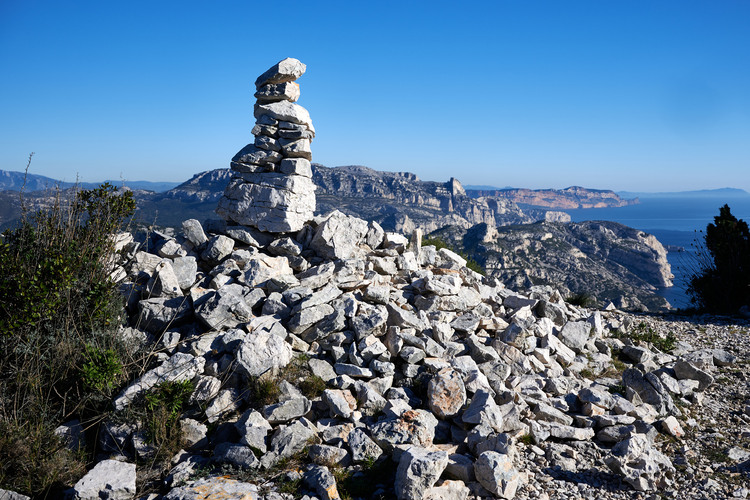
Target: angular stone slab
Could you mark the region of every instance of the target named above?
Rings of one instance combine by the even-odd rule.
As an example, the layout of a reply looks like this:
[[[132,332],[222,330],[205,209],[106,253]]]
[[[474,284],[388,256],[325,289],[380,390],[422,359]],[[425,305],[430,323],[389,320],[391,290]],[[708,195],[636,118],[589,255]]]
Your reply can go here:
[[[444,451],[431,451],[414,445],[401,456],[395,479],[395,491],[399,500],[422,500],[426,491],[436,483],[448,463],[448,453]]]
[[[97,500],[101,498],[115,499],[128,499],[133,498],[136,492],[136,464],[114,460],[103,460],[75,484],[72,497],[81,500]]]
[[[270,68],[258,77],[255,82],[256,89],[260,89],[263,85],[281,83],[294,81],[305,73],[307,66],[297,59],[293,58],[285,58]]]
[[[295,103],[287,101],[279,101],[271,103],[256,105],[254,113],[256,118],[265,115],[280,121],[287,121],[306,126],[314,135],[315,131],[313,124],[308,111],[303,107]]]
[[[477,459],[474,469],[476,477],[480,484],[497,496],[506,499],[513,499],[517,489],[520,484],[520,476],[518,472],[514,467],[510,456],[506,454],[502,454],[492,451],[485,451]]]

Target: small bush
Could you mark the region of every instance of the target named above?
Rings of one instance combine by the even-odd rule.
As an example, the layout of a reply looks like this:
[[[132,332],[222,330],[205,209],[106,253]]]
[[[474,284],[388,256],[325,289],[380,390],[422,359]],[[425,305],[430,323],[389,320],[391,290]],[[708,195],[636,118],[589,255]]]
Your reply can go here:
[[[108,393],[113,389],[117,382],[117,376],[122,373],[122,364],[117,353],[112,349],[101,350],[90,345],[86,345],[86,360],[81,368],[81,376],[87,388]]]
[[[671,331],[664,337],[661,336],[644,322],[639,323],[634,332],[629,335],[630,339],[637,342],[641,341],[649,343],[658,349],[664,352],[670,352],[675,348],[677,340],[676,336]]]
[[[57,494],[54,490],[76,480],[86,461],[64,449],[54,434],[56,426],[74,418],[80,419],[85,427],[92,427],[109,409],[107,395],[125,381],[124,360],[128,353],[116,333],[123,302],[110,276],[113,245],[110,233],[123,225],[134,211],[135,205],[131,192],[119,193],[111,185],[105,184],[98,189],[57,192],[48,208],[32,213],[25,210],[18,226],[4,232],[0,241],[0,351],[0,453],[3,458],[0,468],[0,487],[35,496]]]
[[[281,392],[277,380],[269,378],[262,378],[258,377],[251,379],[248,387],[251,405],[257,408],[278,402]]]
[[[519,442],[524,444],[528,446],[535,444],[535,441],[532,435],[527,433],[528,434],[524,434],[519,438]]]
[[[575,293],[564,300],[572,305],[586,308],[594,306],[596,301],[592,295],[584,292]]]
[[[144,406],[146,415],[147,437],[148,442],[155,445],[161,454],[166,457],[171,457],[174,451],[179,448],[181,436],[181,430],[177,424],[178,420],[187,406],[188,400],[194,389],[194,384],[190,381],[182,381],[180,382],[165,382],[149,391],[144,397]]]
[[[326,383],[321,377],[314,375],[311,376],[306,378],[299,383],[299,388],[303,395],[309,399],[313,399],[321,395],[326,388]]]
[[[712,223],[708,224],[702,241],[696,241],[696,259],[688,269],[689,276],[687,291],[693,303],[702,311],[735,314],[742,306],[750,305],[750,230],[746,222],[732,215],[729,205],[724,205]]]

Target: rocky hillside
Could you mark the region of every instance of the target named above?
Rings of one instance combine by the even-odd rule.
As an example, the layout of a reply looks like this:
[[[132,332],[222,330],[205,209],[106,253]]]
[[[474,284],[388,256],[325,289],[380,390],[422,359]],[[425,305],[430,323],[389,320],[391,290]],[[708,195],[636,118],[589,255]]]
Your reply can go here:
[[[452,179],[445,183],[422,181],[415,175],[407,172],[382,172],[360,166],[348,166],[332,168],[312,163],[313,181],[317,187],[317,214],[325,214],[334,209],[369,220],[377,221],[385,228],[409,233],[417,227],[428,233],[449,224],[467,228],[479,223],[498,225],[530,223],[539,220],[569,220],[567,214],[538,209],[521,209],[512,201],[495,197],[472,198],[468,196],[458,180]],[[178,227],[186,217],[204,220],[214,217],[216,205],[231,178],[229,169],[217,169],[200,173],[178,186],[163,192],[147,191],[148,187],[137,189],[138,212],[137,219],[143,222],[164,227]],[[17,194],[0,198],[0,224],[6,224],[18,217]],[[47,186],[54,186],[56,181],[47,184],[44,177],[32,176],[34,184],[27,186],[27,197],[32,205],[50,196],[49,192],[33,192],[36,185],[41,189]],[[6,189],[16,189],[18,178],[24,173],[8,172],[16,175]]]
[[[468,190],[467,194],[472,197],[494,197],[511,201],[517,204],[556,209],[599,208],[628,206],[639,202],[637,198],[628,200],[623,199],[613,191],[589,189],[576,186],[560,190],[546,189],[535,190],[519,188],[513,188],[494,190]]]
[[[666,306],[666,301],[654,293],[656,288],[672,286],[672,272],[666,257],[666,251],[654,236],[617,223],[601,222],[562,223],[540,222],[534,224],[493,228],[483,224],[467,230],[456,228],[445,228],[432,234],[451,243],[458,248],[463,248],[484,267],[489,275],[497,278],[507,286],[519,290],[528,289],[534,285],[545,284],[553,285],[566,295],[586,294],[603,303],[613,301],[620,308],[640,310],[657,310]]]
[[[454,178],[445,183],[422,181],[414,174],[406,172],[383,172],[360,166],[352,166],[329,168],[316,164],[313,169],[313,179],[317,187],[317,213],[326,213],[334,209],[369,220],[377,221],[386,229],[409,233],[417,228],[430,232],[446,225],[455,225],[468,228],[476,224],[501,225],[531,222],[545,216],[543,211],[523,211],[514,203],[507,200],[483,198],[475,199],[469,197],[459,181]]]
[[[312,163],[313,182],[316,186],[317,214],[324,214],[336,209],[348,214],[379,222],[385,229],[409,232],[418,227],[427,233],[446,225],[455,225],[467,228],[479,223],[498,225],[528,223],[545,217],[545,210],[522,210],[514,203],[507,200],[491,198],[471,199],[466,193],[458,180],[452,179],[445,183],[422,181],[415,175],[407,172],[383,172],[360,166],[348,166],[332,168]],[[180,221],[173,218],[175,204],[183,204],[187,210],[194,210],[205,205],[206,214],[201,219],[212,217],[216,202],[221,196],[230,178],[230,169],[218,169],[194,175],[189,181],[165,193],[147,195],[139,197],[139,206],[142,216],[147,220],[154,218],[161,220],[163,225],[178,226]]]
[[[336,212],[308,224],[298,233],[271,236],[246,227],[187,220],[177,238],[156,234],[147,239],[121,234],[118,275],[129,296],[127,337],[154,353],[152,366],[113,400],[113,414],[96,433],[70,421],[59,429],[72,447],[84,442],[97,446],[102,458],[69,492],[75,498],[126,498],[143,497],[183,500],[213,496],[267,500],[363,498],[434,499],[643,498],[647,495],[693,498],[747,497],[748,421],[744,405],[750,392],[737,366],[748,361],[748,329],[745,325],[703,324],[642,319],[614,310],[595,311],[566,304],[557,290],[536,286],[523,295],[466,268],[460,256],[384,231],[377,225]],[[185,446],[155,475],[152,468],[159,451],[145,439],[137,412],[128,410],[162,383],[190,381],[190,404],[177,416]]]

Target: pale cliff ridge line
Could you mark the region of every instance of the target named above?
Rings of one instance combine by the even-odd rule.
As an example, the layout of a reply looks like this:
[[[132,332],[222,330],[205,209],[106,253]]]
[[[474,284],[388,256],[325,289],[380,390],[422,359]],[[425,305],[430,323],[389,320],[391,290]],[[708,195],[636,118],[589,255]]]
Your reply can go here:
[[[613,191],[593,189],[576,186],[572,186],[561,190],[549,189],[540,189],[534,190],[526,188],[482,189],[467,189],[467,194],[474,198],[489,196],[507,199],[522,205],[530,205],[538,207],[571,209],[584,208],[596,208],[621,207],[641,203],[638,199],[624,199]]]

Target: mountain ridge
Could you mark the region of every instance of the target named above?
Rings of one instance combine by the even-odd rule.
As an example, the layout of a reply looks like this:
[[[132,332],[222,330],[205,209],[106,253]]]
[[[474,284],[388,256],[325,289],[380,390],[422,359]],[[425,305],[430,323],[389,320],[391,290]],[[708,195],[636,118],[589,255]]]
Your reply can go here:
[[[621,207],[639,203],[638,199],[630,200],[622,199],[616,192],[609,190],[591,189],[578,186],[571,186],[560,190],[550,189],[539,189],[535,190],[524,188],[512,188],[493,190],[467,190],[467,195],[475,198],[484,197],[494,197],[510,200],[520,205],[525,205],[542,208],[561,209],[599,208]]]
[[[643,198],[666,197],[711,197],[715,196],[732,197],[749,197],[750,193],[742,189],[725,187],[724,188],[697,190],[680,191],[670,192],[640,192],[618,191],[617,194],[622,197],[638,197]]]
[[[482,245],[460,239],[447,238],[459,249],[463,249],[504,282],[521,287],[546,282],[557,284],[570,283],[565,287],[572,292],[578,292],[587,281],[595,281],[595,276],[605,277],[608,283],[623,282],[622,286],[611,286],[608,294],[595,290],[601,298],[636,297],[635,305],[642,304],[649,308],[660,305],[643,297],[653,294],[653,285],[645,284],[655,275],[669,274],[668,266],[644,252],[630,261],[634,272],[617,274],[615,279],[605,272],[607,255],[631,238],[618,236],[623,231],[610,231],[607,238],[597,240],[596,245],[577,242],[582,239],[563,230],[553,232],[560,245],[550,245],[544,240],[534,243],[536,231],[530,231],[528,227],[541,221],[551,224],[570,222],[569,216],[561,212],[520,206],[511,200],[492,196],[470,197],[459,181],[453,178],[445,182],[422,181],[414,174],[406,172],[384,172],[357,165],[329,168],[319,164],[312,164],[313,181],[316,186],[316,215],[323,215],[334,210],[380,224],[385,230],[408,235],[420,228],[425,235],[435,232],[440,236],[447,232],[472,233],[483,227],[502,232],[508,240],[518,240],[512,248],[497,243],[489,254],[485,251],[490,241]],[[141,224],[177,228],[188,218],[203,220],[217,219],[214,211],[232,175],[229,169],[216,169],[197,174],[174,188],[162,193],[134,190],[138,208],[136,218]],[[553,270],[541,260],[519,260],[516,246],[527,247],[519,238],[547,252],[546,259],[560,264]],[[7,225],[11,219],[20,215],[18,208],[18,193],[3,190],[0,194],[0,207],[16,205],[16,211],[0,210],[0,224]],[[579,265],[578,253],[586,254],[596,271],[588,273],[586,279],[565,277],[567,272],[579,273],[589,270]],[[533,266],[543,271],[522,276],[507,269],[499,272],[497,262],[513,263],[518,268]],[[568,188],[567,196],[588,196],[591,191],[580,188]],[[46,199],[42,193],[38,199],[42,207]]]
[[[118,187],[124,185],[131,189],[147,190],[157,192],[162,192],[167,191],[176,187],[181,183],[177,182],[164,182],[140,180],[139,181],[115,180],[107,180],[100,182],[67,182],[36,174],[29,173],[21,171],[12,171],[0,169],[0,191],[19,191],[23,189],[25,192],[29,192],[54,189],[58,187],[62,189],[67,189],[76,186],[86,189],[93,189],[106,182]]]

